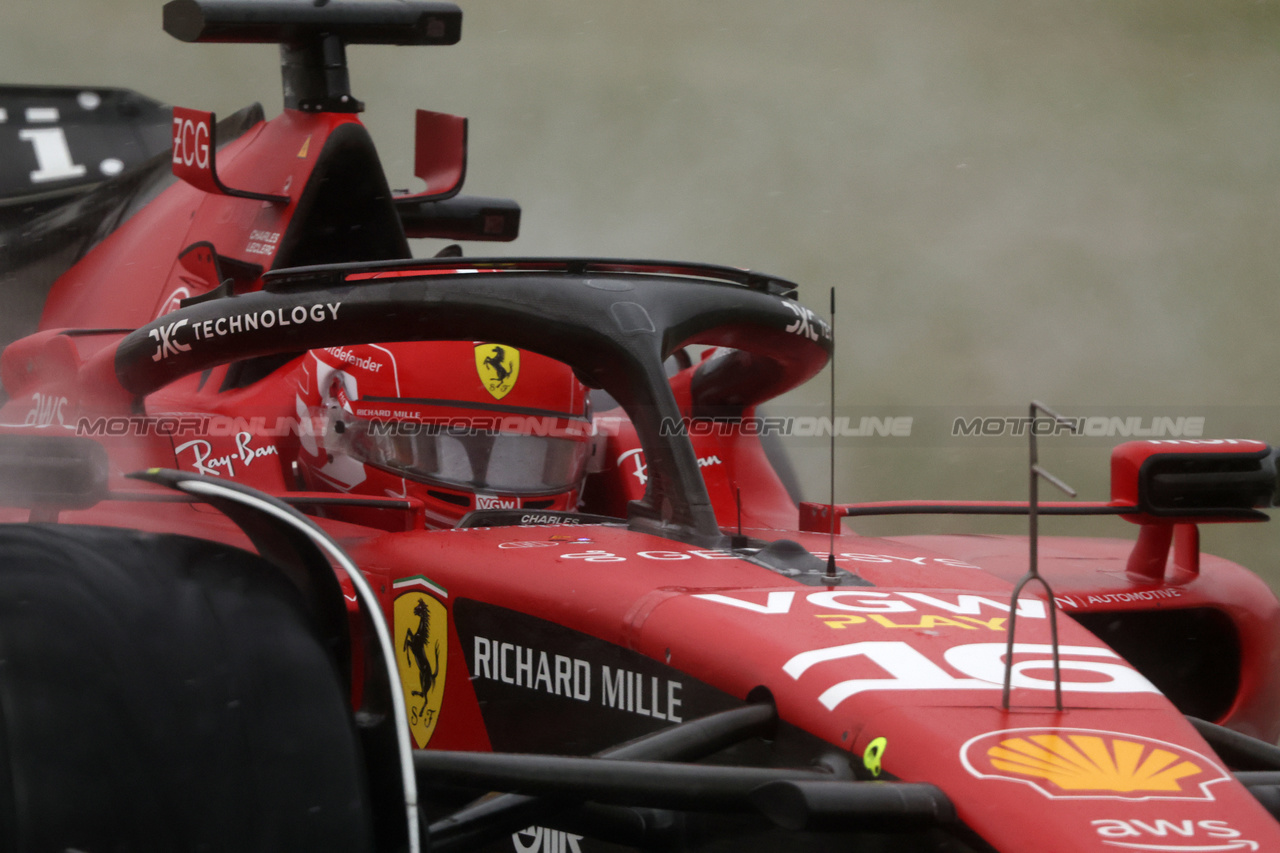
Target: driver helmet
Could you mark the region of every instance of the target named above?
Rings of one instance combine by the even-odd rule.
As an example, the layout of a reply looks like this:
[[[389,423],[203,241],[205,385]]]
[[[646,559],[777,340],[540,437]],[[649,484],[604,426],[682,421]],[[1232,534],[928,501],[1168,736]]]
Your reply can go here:
[[[374,496],[417,497],[425,503],[427,527],[452,527],[467,513],[475,509],[576,510],[590,448],[591,425],[586,390],[567,365],[529,351],[487,342],[432,341],[328,348],[308,352],[298,373],[297,414],[313,426],[301,435],[297,471],[306,489]]]

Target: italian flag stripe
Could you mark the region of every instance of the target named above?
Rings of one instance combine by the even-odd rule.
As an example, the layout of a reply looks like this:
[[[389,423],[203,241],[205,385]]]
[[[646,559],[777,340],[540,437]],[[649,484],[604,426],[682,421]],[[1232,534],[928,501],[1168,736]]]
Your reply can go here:
[[[448,594],[446,590],[438,584],[421,575],[416,575],[411,577],[400,579],[393,582],[392,586],[395,591],[416,587],[424,587],[430,591],[443,598],[447,598]]]

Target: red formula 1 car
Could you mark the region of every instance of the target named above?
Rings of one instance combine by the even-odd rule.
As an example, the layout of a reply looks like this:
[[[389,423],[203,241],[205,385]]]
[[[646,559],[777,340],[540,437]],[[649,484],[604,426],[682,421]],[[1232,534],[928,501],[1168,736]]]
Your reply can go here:
[[[708,265],[593,259],[410,257],[406,237],[511,240],[520,220],[514,202],[461,196],[466,124],[447,114],[418,115],[418,195],[391,194],[346,80],[346,44],[449,44],[459,39],[461,12],[444,3],[172,0],[164,28],[181,40],[281,43],[286,110],[270,122],[254,107],[223,121],[114,90],[4,89],[3,276],[32,309],[9,315],[0,442],[0,756],[0,839],[12,850],[593,850],[1194,851],[1279,850],[1280,611],[1267,586],[1239,566],[1199,553],[1198,524],[1262,520],[1276,490],[1275,453],[1257,441],[1148,441],[1115,448],[1111,501],[838,505],[795,505],[767,457],[757,405],[815,376],[831,354],[832,331],[781,278]],[[859,537],[839,528],[842,516],[910,512],[1029,513],[1031,537]],[[1113,514],[1138,526],[1137,541],[1038,538],[1033,520],[1048,514]]]

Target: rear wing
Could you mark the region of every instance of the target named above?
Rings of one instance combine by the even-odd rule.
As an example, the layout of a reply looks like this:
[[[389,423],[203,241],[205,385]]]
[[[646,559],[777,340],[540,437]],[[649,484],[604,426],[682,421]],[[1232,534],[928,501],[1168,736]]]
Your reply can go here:
[[[289,0],[170,0],[163,8],[164,31],[182,41],[205,43],[279,43],[280,47],[285,108],[314,112],[359,112],[364,106],[351,95],[345,50],[347,44],[416,45],[452,45],[460,39],[462,12],[455,4],[415,0],[330,0],[322,4]]]

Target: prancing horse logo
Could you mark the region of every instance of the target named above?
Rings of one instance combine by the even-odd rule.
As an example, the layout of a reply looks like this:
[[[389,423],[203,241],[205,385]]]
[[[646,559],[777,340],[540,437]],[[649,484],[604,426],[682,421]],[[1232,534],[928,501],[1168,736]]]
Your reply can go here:
[[[475,356],[478,373],[482,383],[493,397],[500,399],[510,392],[517,382],[520,364],[520,351],[516,348],[498,344],[478,343],[475,347]]]
[[[410,726],[417,748],[425,748],[438,721],[443,700],[447,655],[447,609],[438,599],[417,589],[400,594],[395,600],[393,609],[395,631],[402,638],[401,653],[396,658]]]
[[[406,659],[410,652],[419,674],[420,690],[411,691],[411,695],[421,697],[423,701],[421,707],[411,710],[411,720],[425,719],[429,722],[436,710],[427,708],[430,698],[430,694],[439,673],[439,640],[435,641],[435,668],[430,667],[425,648],[430,641],[430,612],[425,599],[420,597],[412,613],[420,618],[417,629],[411,632],[406,630],[402,651],[406,651]]]

